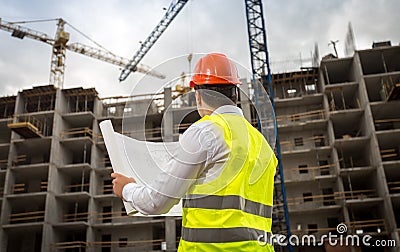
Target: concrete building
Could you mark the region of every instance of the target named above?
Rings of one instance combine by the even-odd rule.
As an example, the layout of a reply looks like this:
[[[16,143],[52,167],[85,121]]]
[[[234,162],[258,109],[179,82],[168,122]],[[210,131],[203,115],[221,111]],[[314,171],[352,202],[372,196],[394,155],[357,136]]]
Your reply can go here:
[[[400,46],[391,46],[375,44],[373,49],[359,51],[351,58],[328,58],[321,61],[320,68],[274,75],[275,102],[282,156],[291,228],[292,234],[303,235],[313,234],[318,237],[329,232],[337,234],[336,229],[339,223],[347,224],[348,234],[371,234],[374,239],[395,240],[399,247],[400,219],[400,104],[399,96],[400,88]],[[298,251],[322,251],[320,247],[325,247],[326,251],[336,251],[326,245],[313,248],[298,248]],[[384,251],[383,249],[373,248],[373,251]]]
[[[199,117],[194,110],[193,96],[187,96],[175,105],[172,99],[179,94],[165,88],[164,93],[153,96],[99,98],[95,89],[74,88],[61,90],[51,86],[41,86],[19,92],[16,96],[0,97],[0,196],[1,210],[0,251],[146,251],[175,250],[180,234],[180,217],[127,217],[121,200],[113,196],[110,173],[112,169],[98,125],[102,120],[111,119],[116,130],[134,138],[155,141],[172,141]],[[273,75],[275,102],[292,234],[315,234],[319,239],[324,233],[335,232],[338,223],[346,223],[349,234],[370,234],[376,239],[395,240],[399,246],[400,215],[400,47],[376,44],[373,49],[357,51],[352,58],[322,59],[321,67]],[[315,247],[296,247],[294,251],[342,251],[341,248],[323,244]],[[254,118],[254,109],[243,101],[242,106],[248,119]],[[365,247],[353,251],[368,251]],[[282,211],[275,214],[282,217]],[[165,110],[170,104],[171,110]]]

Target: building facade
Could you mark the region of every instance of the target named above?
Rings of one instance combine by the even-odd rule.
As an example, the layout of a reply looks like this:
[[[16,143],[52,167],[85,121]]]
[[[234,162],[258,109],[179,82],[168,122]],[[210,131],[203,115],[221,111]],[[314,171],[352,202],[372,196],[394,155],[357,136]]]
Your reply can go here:
[[[199,117],[195,110],[193,97],[188,95],[177,104],[172,101],[178,94],[166,88],[163,93],[152,96],[100,98],[95,89],[59,89],[52,86],[43,86],[21,91],[17,95],[0,98],[0,197],[1,209],[0,251],[175,251],[180,237],[180,217],[127,217],[121,201],[112,194],[111,173],[112,169],[98,124],[103,120],[111,119],[115,130],[135,138],[153,141],[172,141]],[[395,240],[399,246],[400,218],[400,46],[376,46],[372,49],[358,51],[350,58],[328,58],[321,61],[320,67],[273,75],[275,103],[292,235],[314,234],[318,239],[329,232],[335,232],[338,224],[345,223],[349,234],[370,234],[374,239]],[[342,251],[323,242],[321,246],[310,247],[296,246],[294,251]],[[247,119],[255,118],[253,108],[242,102]],[[396,251],[395,247],[383,249],[380,251]],[[368,251],[361,247],[352,251]],[[280,190],[280,183],[276,181],[276,189]],[[282,216],[282,212],[277,211],[275,216]]]

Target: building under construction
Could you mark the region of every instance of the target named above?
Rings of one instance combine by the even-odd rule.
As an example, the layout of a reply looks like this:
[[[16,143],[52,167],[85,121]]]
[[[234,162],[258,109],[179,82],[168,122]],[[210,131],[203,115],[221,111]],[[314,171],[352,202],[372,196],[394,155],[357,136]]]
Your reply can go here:
[[[1,210],[0,251],[174,251],[179,243],[181,217],[128,217],[119,198],[113,195],[110,175],[112,168],[98,124],[103,120],[111,119],[116,131],[138,139],[153,141],[172,141],[200,116],[188,107],[175,106],[167,113],[163,112],[179,93],[168,88],[163,93],[151,96],[100,98],[95,89],[59,89],[52,86],[43,86],[21,91],[17,95],[0,98],[0,194]],[[369,235],[378,240],[395,240],[399,246],[400,220],[400,46],[375,43],[372,49],[358,51],[350,58],[326,58],[321,61],[320,67],[273,75],[273,85],[291,232],[298,235],[314,234],[318,238],[329,232],[335,233],[339,223],[347,224],[347,234]],[[341,247],[331,247],[325,242],[318,246],[308,247],[296,246],[293,251],[346,251]],[[252,107],[240,104],[249,120],[256,122]],[[374,248],[374,251],[399,251],[394,248]],[[362,246],[352,251],[371,251]],[[195,105],[188,95],[186,105]],[[284,213],[278,211],[273,214],[278,218]],[[123,118],[131,121],[123,127]],[[279,191],[281,185],[278,180],[275,185]]]

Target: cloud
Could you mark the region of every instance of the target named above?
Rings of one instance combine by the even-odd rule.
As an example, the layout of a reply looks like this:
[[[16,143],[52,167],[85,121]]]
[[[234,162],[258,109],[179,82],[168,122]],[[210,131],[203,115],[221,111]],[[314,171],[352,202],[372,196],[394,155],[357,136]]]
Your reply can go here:
[[[309,58],[315,42],[319,42],[320,56],[332,52],[332,48],[328,46],[329,40],[339,40],[339,54],[343,56],[343,48],[348,22],[352,22],[356,37],[357,47],[361,49],[370,48],[372,41],[392,40],[393,44],[398,44],[400,37],[398,31],[400,0],[350,0],[346,1],[336,0],[327,1],[319,0],[298,1],[294,0],[285,1],[263,1],[267,30],[269,50],[272,62],[288,60],[286,62],[273,65],[273,72],[282,71],[297,64],[296,60]],[[171,0],[139,0],[135,1],[109,0],[91,1],[87,0],[55,1],[46,0],[30,2],[22,1],[0,0],[0,17],[8,21],[42,19],[62,17],[81,31],[114,53],[129,58],[139,49],[139,41],[144,41],[160,20],[166,11],[162,7],[169,7]],[[209,52],[223,52],[248,69],[250,64],[244,0],[190,0],[141,62],[151,66],[157,66],[177,56],[190,53]],[[10,94],[10,87],[16,88],[11,94],[16,94],[17,90],[35,84],[47,84],[49,75],[51,47],[43,43],[26,38],[22,40],[14,39],[8,32],[0,31],[0,95]],[[135,73],[124,83],[119,83],[118,78],[121,71],[118,67],[68,51],[66,58],[65,87],[94,87],[99,91],[100,96],[127,95],[140,80],[138,92],[155,92],[163,82],[154,78],[141,79],[143,75]],[[36,30],[45,32],[50,36],[55,36],[56,22],[23,24]],[[167,71],[166,75],[175,76],[188,69],[188,63],[182,61],[170,67],[159,67]],[[71,33],[70,42],[79,42],[94,46],[91,42],[67,25],[66,30]]]

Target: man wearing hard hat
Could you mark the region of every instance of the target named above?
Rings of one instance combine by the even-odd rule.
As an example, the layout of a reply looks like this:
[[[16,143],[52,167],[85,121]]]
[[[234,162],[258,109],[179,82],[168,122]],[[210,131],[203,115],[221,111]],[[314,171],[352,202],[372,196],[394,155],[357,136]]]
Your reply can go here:
[[[268,243],[271,233],[274,177],[277,160],[271,148],[261,133],[245,120],[240,108],[236,107],[237,97],[237,85],[241,84],[235,64],[223,54],[211,53],[198,60],[190,85],[194,86],[198,112],[202,118],[187,129],[179,140],[181,147],[165,169],[165,172],[155,179],[154,184],[150,187],[139,185],[132,179],[116,173],[112,173],[115,194],[134,205],[137,210],[145,214],[160,214],[166,212],[183,197],[182,235],[178,251],[274,251],[273,246]]]

